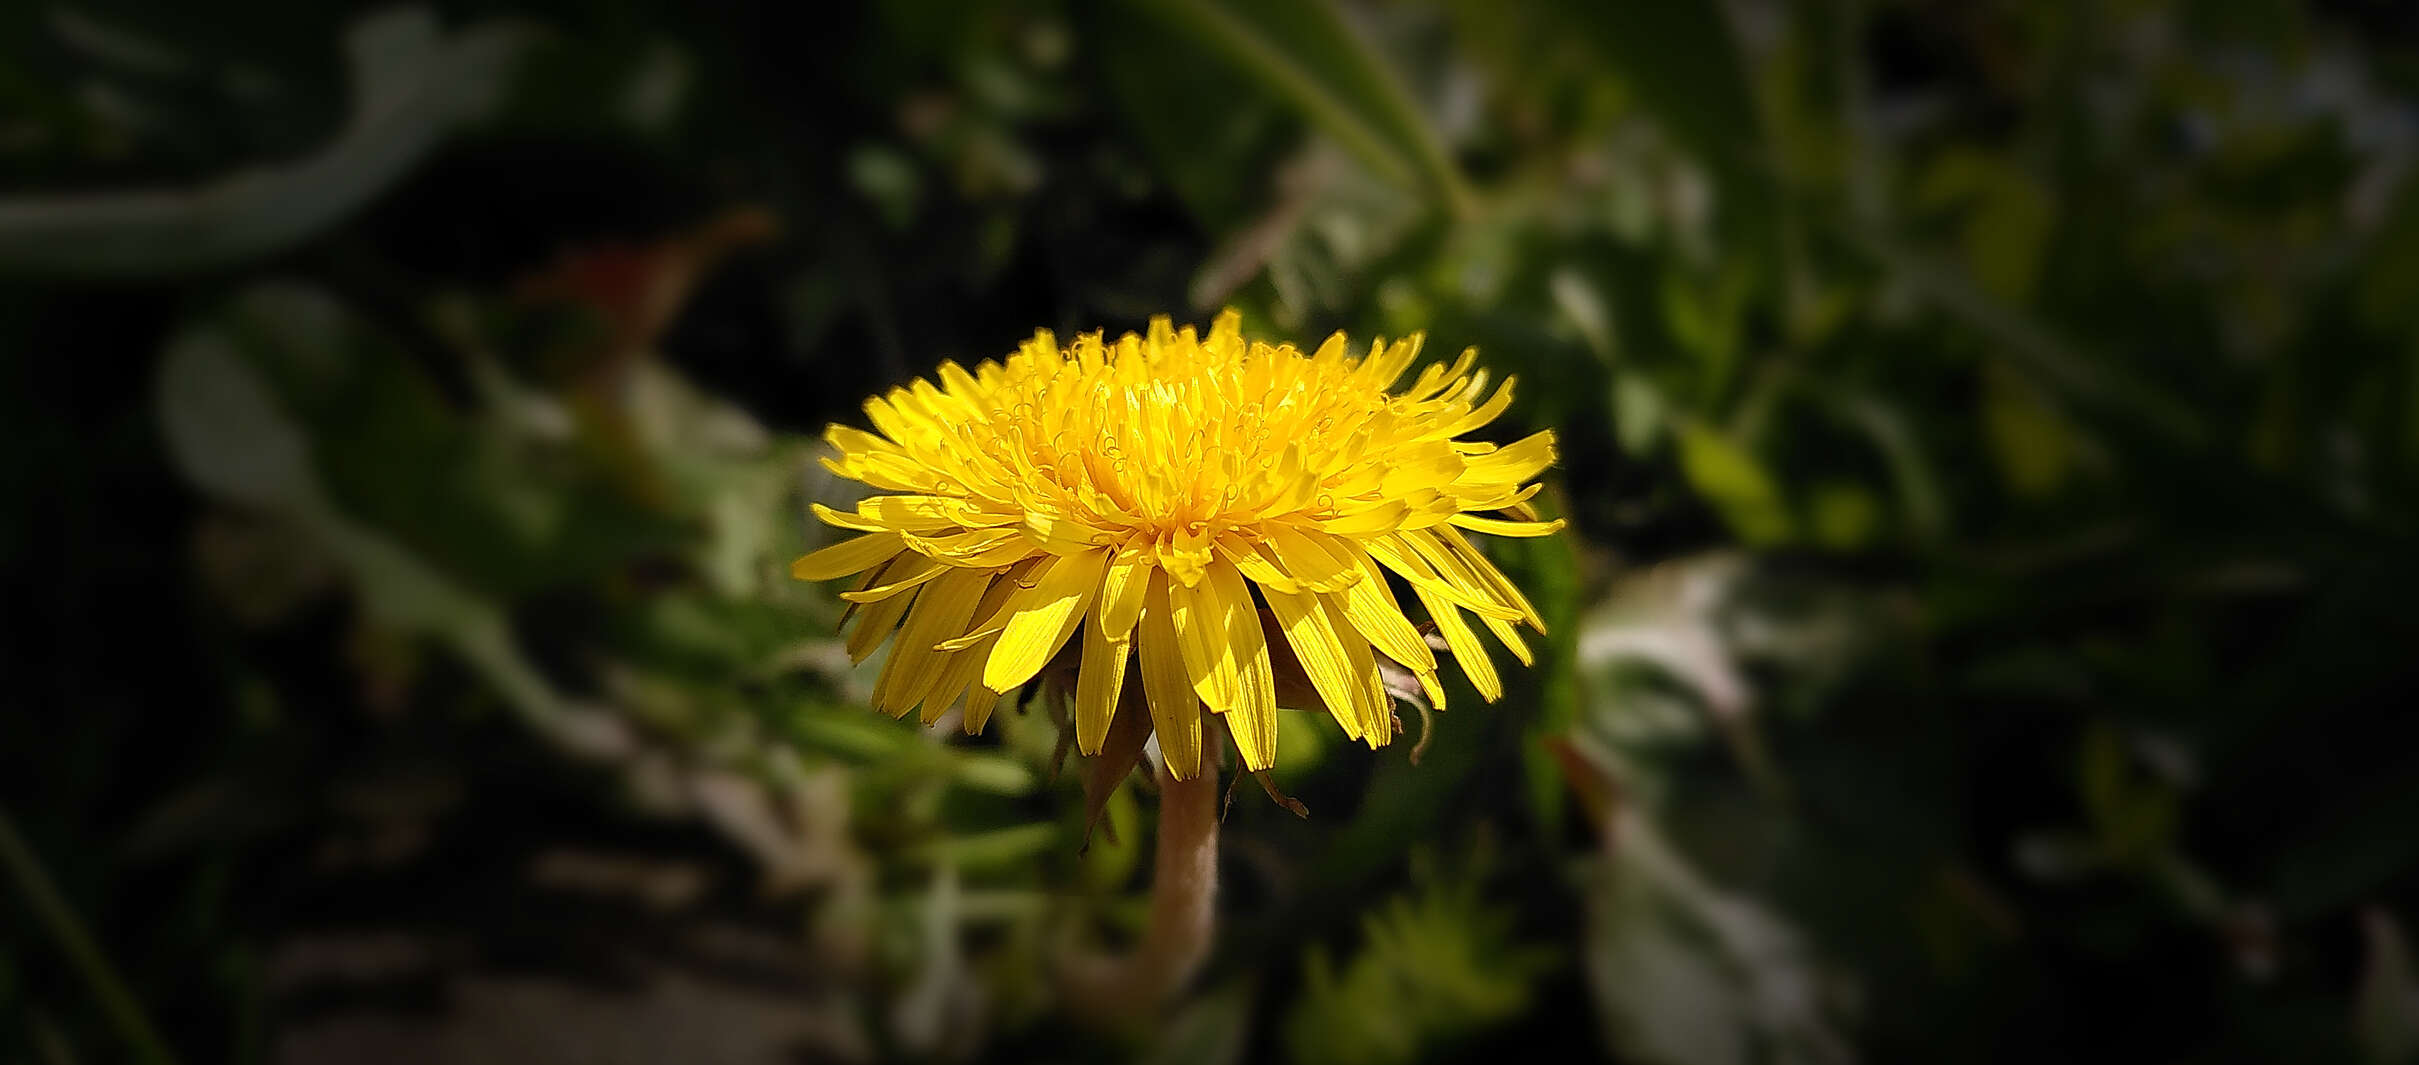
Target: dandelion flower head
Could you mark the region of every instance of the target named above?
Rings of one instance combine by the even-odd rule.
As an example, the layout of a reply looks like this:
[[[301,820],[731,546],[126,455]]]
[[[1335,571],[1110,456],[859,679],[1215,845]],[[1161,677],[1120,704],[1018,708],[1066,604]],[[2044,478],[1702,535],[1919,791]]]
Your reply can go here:
[[[872,432],[839,424],[828,429],[830,470],[875,489],[849,512],[814,506],[823,522],[859,533],[794,562],[792,576],[813,581],[863,574],[846,598],[855,624],[846,645],[857,662],[896,638],[871,698],[878,710],[935,721],[956,706],[969,733],[980,731],[1000,696],[1031,680],[1073,643],[1076,747],[1098,754],[1121,701],[1146,708],[1169,771],[1187,779],[1201,766],[1203,707],[1225,724],[1246,770],[1274,765],[1280,665],[1308,681],[1294,701],[1322,703],[1348,736],[1379,747],[1397,731],[1381,660],[1401,666],[1441,708],[1437,649],[1405,612],[1388,576],[1401,580],[1472,685],[1491,702],[1503,684],[1467,618],[1475,617],[1524,664],[1532,657],[1517,627],[1544,632],[1537,611],[1467,535],[1546,536],[1561,528],[1530,509],[1536,478],[1557,457],[1550,431],[1503,445],[1458,439],[1498,418],[1513,397],[1509,378],[1491,392],[1471,350],[1449,365],[1429,363],[1400,392],[1393,389],[1420,354],[1419,335],[1352,355],[1340,333],[1310,352],[1246,338],[1229,310],[1204,335],[1155,318],[1144,335],[1086,334],[1063,346],[1043,330],[1002,362],[942,363],[935,374],[865,403]],[[1136,671],[1141,700],[1123,694]]]

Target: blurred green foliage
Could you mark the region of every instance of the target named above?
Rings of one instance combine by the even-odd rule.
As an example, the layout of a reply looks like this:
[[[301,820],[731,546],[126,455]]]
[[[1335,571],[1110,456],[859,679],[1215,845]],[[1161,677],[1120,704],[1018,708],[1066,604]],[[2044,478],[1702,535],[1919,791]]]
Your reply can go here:
[[[697,1059],[1440,1060],[1538,1045],[1674,1065],[1904,1059],[2413,1060],[2419,1001],[2404,924],[2419,906],[2419,670],[2412,669],[2419,457],[2419,21],[2397,3],[2188,0],[1972,4],[891,0],[852,8],[477,1],[364,13],[282,1],[236,10],[99,0],[0,12],[0,316],[7,621],[0,768],[12,876],[0,898],[0,1058],[67,1062],[147,1055],[143,1020],[186,1060],[351,1060],[381,1037],[430,1059],[530,1054],[454,1032],[536,1026],[568,1060],[580,1032],[644,1031]],[[1522,382],[1504,433],[1556,427],[1565,462],[1542,506],[1574,521],[1568,537],[1495,545],[1553,631],[1496,707],[1457,687],[1422,760],[1335,743],[1318,714],[1287,719],[1281,779],[1312,819],[1239,794],[1228,813],[1224,930],[1199,993],[1138,1037],[1071,1033],[1052,998],[1052,959],[1139,925],[1151,800],[1129,784],[1092,834],[1047,700],[951,742],[875,715],[834,629],[842,604],[783,569],[819,538],[804,503],[840,501],[812,434],[937,359],[1000,355],[1034,327],[1118,329],[1229,305],[1273,333],[1426,334]],[[581,989],[533,1005],[497,974]]]

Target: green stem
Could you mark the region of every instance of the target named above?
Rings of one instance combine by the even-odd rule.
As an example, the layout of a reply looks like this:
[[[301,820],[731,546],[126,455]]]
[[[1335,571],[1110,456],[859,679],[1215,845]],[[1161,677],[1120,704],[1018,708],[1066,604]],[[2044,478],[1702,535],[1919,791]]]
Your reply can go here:
[[[101,949],[60,894],[43,863],[26,844],[4,806],[0,808],[0,858],[28,904],[88,984],[116,1029],[131,1045],[137,1060],[162,1065],[171,1065],[176,1060]]]

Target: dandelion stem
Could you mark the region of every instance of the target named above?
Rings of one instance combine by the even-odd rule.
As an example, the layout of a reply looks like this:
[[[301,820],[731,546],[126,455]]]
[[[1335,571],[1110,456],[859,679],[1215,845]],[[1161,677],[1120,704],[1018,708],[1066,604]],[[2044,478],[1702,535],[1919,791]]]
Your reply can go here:
[[[1212,944],[1215,923],[1219,821],[1217,815],[1218,783],[1214,769],[1180,781],[1162,768],[1160,774],[1159,828],[1149,920],[1142,939],[1131,954],[1114,958],[1076,958],[1063,970],[1062,984],[1070,1008],[1102,1022],[1133,1021],[1147,1016],[1187,984],[1206,960]]]

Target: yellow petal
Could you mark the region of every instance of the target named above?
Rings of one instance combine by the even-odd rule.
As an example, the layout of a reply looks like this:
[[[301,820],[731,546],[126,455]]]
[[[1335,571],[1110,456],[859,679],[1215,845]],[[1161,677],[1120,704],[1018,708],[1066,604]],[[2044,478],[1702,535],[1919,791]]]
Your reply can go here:
[[[841,454],[843,461],[874,455],[896,458],[903,457],[898,447],[889,441],[860,429],[835,423],[828,426],[825,435],[825,441]]]
[[[1118,551],[1106,568],[1096,618],[1105,627],[1105,636],[1122,638],[1129,634],[1141,612],[1153,570],[1148,552],[1137,548]]]
[[[823,459],[823,465],[842,476],[891,492],[930,494],[944,488],[942,478],[926,465],[902,453],[869,451],[851,454],[840,460]]]
[[[946,496],[922,495],[877,495],[860,501],[857,508],[859,518],[906,531],[921,532],[1013,524],[1018,518],[1013,514],[986,514],[964,499]]]
[[[947,652],[959,652],[990,644],[1005,630],[1004,621],[977,628],[961,636],[940,642],[935,645],[936,650]]]
[[[1545,430],[1505,446],[1472,461],[1461,480],[1469,483],[1498,482],[1514,483],[1530,480],[1558,459],[1554,433],[1550,430]]]
[[[818,518],[827,524],[837,527],[860,532],[875,532],[894,531],[890,526],[855,515],[837,511],[820,503],[810,503],[810,510]]]
[[[982,675],[984,687],[1000,693],[1033,677],[1064,644],[1098,591],[1109,552],[1098,549],[1075,555],[1061,555],[1036,572],[1033,587],[1019,592]]]
[[[882,563],[903,549],[905,543],[896,532],[877,532],[833,544],[794,561],[791,568],[792,578],[810,581],[828,580],[856,573]]]
[[[1163,759],[1176,779],[1190,779],[1198,772],[1201,753],[1200,704],[1182,657],[1179,637],[1174,627],[1168,589],[1170,577],[1154,569],[1148,576],[1145,603],[1136,628],[1144,688]]]
[[[860,604],[876,602],[912,589],[937,578],[952,569],[913,551],[901,554],[879,577],[884,583],[856,590],[840,593],[843,600]]]
[[[943,636],[962,631],[994,577],[987,571],[940,567],[947,572],[920,592],[873,693],[874,706],[897,717],[924,699],[946,666],[946,654],[932,647]]]
[[[1417,671],[1415,676],[1431,707],[1436,710],[1441,711],[1447,708],[1447,698],[1437,670]]]
[[[1411,537],[1422,534],[1420,530],[1407,530],[1394,536],[1368,540],[1363,545],[1370,555],[1391,570],[1403,576],[1416,589],[1483,616],[1518,621],[1522,616],[1516,608],[1495,602],[1481,589],[1456,582],[1439,573],[1428,558],[1409,542]]]
[[[1214,560],[1205,570],[1203,582],[1189,589],[1179,585],[1168,592],[1184,664],[1196,691],[1213,711],[1234,716],[1229,725],[1246,768],[1255,772],[1273,765],[1275,738],[1275,706],[1273,674],[1256,607],[1239,572],[1231,564]]]
[[[868,605],[858,612],[856,627],[852,629],[845,643],[845,647],[853,663],[861,663],[888,639],[912,603],[913,595],[901,595]]]
[[[1543,636],[1548,631],[1536,608],[1513,582],[1502,574],[1459,530],[1444,527],[1435,532],[1439,542],[1492,589],[1498,600],[1511,604],[1522,612],[1523,618],[1532,629]]]
[[[980,733],[1003,693],[993,691],[978,685],[970,689],[966,696],[962,719],[962,727],[965,734],[975,735]]]
[[[1233,657],[1226,644],[1226,613],[1214,586],[1197,585],[1189,587],[1172,575],[1167,588],[1172,620],[1187,677],[1201,701],[1212,711],[1221,713],[1240,700]]]
[[[1464,621],[1453,604],[1423,588],[1415,588],[1415,593],[1436,623],[1457,663],[1485,700],[1493,702],[1501,698],[1503,691],[1500,679],[1485,649]]]
[[[1350,737],[1358,739],[1364,728],[1359,692],[1363,679],[1354,675],[1352,665],[1326,611],[1313,593],[1290,593],[1266,588],[1262,593],[1309,680],[1333,716]]]
[[[1024,515],[1020,528],[1038,548],[1052,553],[1069,554],[1109,544],[1117,538],[1113,533],[1068,517],[1029,512]]]
[[[931,692],[927,694],[921,718],[926,725],[932,724],[979,679],[987,661],[992,641],[1003,626],[994,623],[987,631],[979,630],[963,638],[963,647],[957,639],[936,643],[934,650],[947,653],[946,666]],[[984,593],[973,615],[977,619],[993,619],[999,616],[1011,598],[1024,587],[1022,580],[1033,568],[1033,562],[1012,567],[998,574]]]
[[[1380,479],[1379,492],[1387,498],[1408,500],[1415,493],[1434,490],[1441,486],[1450,485],[1465,467],[1466,463],[1447,446],[1439,442],[1427,445],[1426,453],[1398,454]]]
[[[1372,647],[1348,622],[1335,596],[1320,596],[1316,601],[1317,607],[1326,616],[1328,629],[1334,632],[1346,656],[1349,674],[1355,681],[1354,703],[1361,722],[1361,738],[1373,749],[1389,744],[1393,735],[1392,699],[1387,690]]]
[[[983,651],[948,653],[933,687],[924,698],[920,719],[923,724],[929,726],[935,723],[971,688],[982,690],[974,682],[979,675],[984,658]]]
[[[1409,515],[1409,509],[1402,501],[1387,500],[1367,507],[1335,516],[1317,523],[1320,529],[1331,534],[1351,537],[1368,536],[1391,531],[1399,527]]]
[[[1523,488],[1513,489],[1503,486],[1478,486],[1479,495],[1462,494],[1458,495],[1460,510],[1470,512],[1503,511],[1510,513],[1516,520],[1529,521],[1539,520],[1535,508],[1527,502],[1542,490],[1542,483],[1533,483]],[[1463,492],[1462,487],[1457,485],[1455,489],[1458,494]]]
[[[869,398],[862,406],[868,420],[883,435],[902,444],[911,446],[931,435],[926,420],[891,402],[891,396]],[[904,390],[895,390],[891,395],[905,398]]]
[[[1476,611],[1483,617],[1494,617],[1509,621],[1522,620],[1520,608],[1499,596],[1495,583],[1480,575],[1470,563],[1473,559],[1492,572],[1493,567],[1474,551],[1466,556],[1451,549],[1430,529],[1404,530],[1397,538],[1412,549],[1421,559],[1430,565],[1441,579],[1468,598],[1492,607],[1492,611]]]
[[[1489,400],[1452,423],[1439,434],[1444,437],[1456,437],[1475,430],[1492,422],[1508,408],[1513,396],[1516,377],[1507,376]]]
[[[1012,528],[987,528],[959,530],[952,527],[951,531],[934,535],[903,534],[903,542],[914,550],[948,564],[981,568],[1000,566],[1032,554],[1030,542],[1020,531]]]
[[[1113,720],[1129,659],[1130,637],[1111,638],[1105,635],[1102,623],[1096,614],[1084,624],[1085,633],[1074,701],[1077,748],[1085,755],[1098,755]]]
[[[1037,555],[1032,541],[1018,537],[1010,537],[990,544],[977,550],[972,550],[944,560],[950,564],[975,568],[995,569]]]
[[[1274,552],[1282,567],[1304,587],[1319,592],[1339,591],[1362,577],[1350,553],[1336,545],[1332,538],[1323,533],[1307,533],[1284,526],[1271,528],[1265,547]]]
[[[1300,592],[1301,586],[1273,561],[1248,544],[1231,537],[1220,537],[1216,542],[1218,555],[1234,565],[1246,579],[1261,587],[1290,592]]]
[[[1382,389],[1389,388],[1416,359],[1424,338],[1424,334],[1415,334],[1388,347],[1382,337],[1372,341],[1371,354],[1355,369],[1356,375],[1369,386]]]
[[[1242,318],[1239,311],[1231,307],[1223,308],[1213,319],[1205,345],[1236,342],[1241,338],[1240,334]]]
[[[1178,586],[1189,587],[1199,582],[1204,574],[1205,568],[1215,557],[1209,540],[1201,534],[1180,530],[1171,536],[1165,536],[1156,545],[1158,566],[1172,577]]]
[[[974,398],[984,393],[982,386],[961,366],[953,360],[944,360],[938,368],[937,375],[940,379],[942,389],[945,394],[966,401],[971,409],[974,405]]]
[[[1508,537],[1544,537],[1560,531],[1567,523],[1561,519],[1546,521],[1512,521],[1488,518],[1462,513],[1447,519],[1451,524],[1472,531]]]
[[[1416,673],[1433,672],[1437,666],[1434,654],[1402,611],[1388,583],[1365,554],[1356,547],[1350,547],[1364,576],[1341,593],[1345,617],[1375,648]]]

